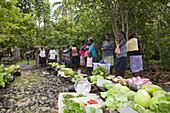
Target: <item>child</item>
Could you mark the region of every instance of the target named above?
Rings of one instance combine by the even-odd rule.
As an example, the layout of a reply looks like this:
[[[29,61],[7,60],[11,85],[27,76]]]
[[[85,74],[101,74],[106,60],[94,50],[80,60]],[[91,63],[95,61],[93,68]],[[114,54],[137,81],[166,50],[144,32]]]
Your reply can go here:
[[[88,75],[92,75],[93,67],[93,62],[92,53],[90,52],[88,52],[87,63],[86,67],[86,71]]]
[[[78,55],[76,45],[74,44],[72,48],[72,60],[73,70],[76,70],[78,66]]]

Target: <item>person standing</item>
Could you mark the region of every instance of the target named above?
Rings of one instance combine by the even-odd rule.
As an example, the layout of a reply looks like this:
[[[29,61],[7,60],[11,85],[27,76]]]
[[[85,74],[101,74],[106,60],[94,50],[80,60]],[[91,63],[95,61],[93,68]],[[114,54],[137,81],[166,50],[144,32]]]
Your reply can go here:
[[[128,37],[129,41],[128,39],[127,46],[128,56],[131,56],[129,57],[130,59],[130,65],[131,71],[133,76],[136,76],[134,75],[138,72],[140,72],[140,76],[143,77],[143,67],[142,56],[143,53],[143,58],[144,58],[146,57],[144,51],[142,47],[142,45],[139,39],[138,38],[137,34],[136,32],[132,32]],[[142,51],[142,54],[141,53]]]
[[[25,58],[27,59],[27,65],[29,65],[30,56],[30,52],[28,50],[25,54]]]
[[[122,31],[121,30],[118,34],[119,41],[118,42],[118,48],[120,48],[120,54],[117,54],[116,57],[115,67],[114,68],[116,72],[116,75],[120,75],[120,76],[124,77],[125,73],[125,70],[127,70],[127,54],[126,41],[127,43],[126,38],[126,34]]]
[[[91,37],[88,41],[88,42],[90,46],[88,52],[91,52],[92,55],[90,56],[93,58],[93,62],[97,62],[98,60],[97,61],[98,51],[97,47],[94,42],[93,44],[93,40],[94,41]]]
[[[101,50],[103,51],[102,56],[108,65],[109,63],[110,65],[110,73],[112,76],[113,72],[114,58],[113,54],[114,46],[114,42],[110,40],[110,34],[105,34],[105,39],[107,39],[103,42]]]
[[[70,67],[70,48],[68,47],[70,47],[68,43],[67,46],[67,47],[64,51],[64,56],[63,54],[64,60],[66,67]]]
[[[48,63],[51,63],[55,62],[55,57],[57,54],[57,52],[55,51],[53,46],[51,46],[51,48],[49,52],[49,56]]]
[[[73,70],[76,70],[78,66],[78,60],[79,62],[78,57],[77,49],[75,44],[73,44],[72,51],[72,62]]]
[[[42,45],[41,48],[39,51],[39,64],[41,64],[41,68],[43,66],[46,66],[46,53],[44,48],[43,47]]]
[[[85,49],[86,45],[85,44],[85,40],[81,40],[81,47],[79,51],[80,57],[80,62],[81,70],[84,74],[85,72],[85,64],[86,66],[85,59],[85,51],[86,53]],[[87,54],[87,56],[88,56],[88,55]]]

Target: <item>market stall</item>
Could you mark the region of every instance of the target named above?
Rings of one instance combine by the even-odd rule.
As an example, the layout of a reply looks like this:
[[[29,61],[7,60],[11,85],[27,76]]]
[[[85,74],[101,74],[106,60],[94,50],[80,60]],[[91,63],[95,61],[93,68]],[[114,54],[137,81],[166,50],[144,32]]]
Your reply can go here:
[[[108,75],[107,72],[106,67],[99,65],[93,71],[93,76],[87,76],[87,75],[74,72],[71,68],[65,68],[64,65],[60,65],[56,63],[57,64],[50,64],[53,69],[54,67],[57,72],[59,73],[56,75],[65,78],[65,80],[69,80],[71,81],[73,85],[71,86],[72,90],[69,90],[72,92],[63,92],[59,94],[58,100],[59,113],[69,113],[73,112],[86,113],[111,113],[115,112],[124,113],[138,113],[136,112],[145,113],[151,113],[158,112],[167,113],[170,109],[170,95],[160,87],[156,85],[152,84],[152,83],[148,78],[134,77],[126,79],[121,77],[121,76],[116,77],[113,75]],[[94,88],[97,88],[97,90],[94,91]]]

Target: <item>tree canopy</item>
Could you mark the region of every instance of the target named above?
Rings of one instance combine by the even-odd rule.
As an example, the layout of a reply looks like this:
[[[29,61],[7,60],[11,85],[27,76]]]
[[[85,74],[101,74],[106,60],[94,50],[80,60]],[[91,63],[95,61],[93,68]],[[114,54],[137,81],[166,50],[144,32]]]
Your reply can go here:
[[[104,40],[104,34],[110,33],[112,39],[116,44],[118,40],[117,35],[119,31],[124,31],[126,34],[126,39],[130,33],[134,31],[138,33],[139,37],[142,42],[148,60],[154,60],[162,64],[165,68],[170,68],[170,54],[168,54],[170,49],[169,22],[169,4],[167,0],[131,0],[127,1],[123,0],[64,0],[61,2],[55,2],[54,4],[50,4],[49,0],[0,0],[0,38],[1,48],[15,46],[22,48],[24,52],[29,49],[35,45],[44,45],[45,49],[49,49],[52,45],[56,48],[60,48],[64,45],[68,43],[71,45],[75,43],[79,49],[80,45],[80,40],[84,39],[88,39],[90,37],[94,38],[98,48],[101,48],[101,45]],[[56,4],[59,4],[59,7],[53,11],[52,10]],[[101,54],[101,51],[98,52]]]

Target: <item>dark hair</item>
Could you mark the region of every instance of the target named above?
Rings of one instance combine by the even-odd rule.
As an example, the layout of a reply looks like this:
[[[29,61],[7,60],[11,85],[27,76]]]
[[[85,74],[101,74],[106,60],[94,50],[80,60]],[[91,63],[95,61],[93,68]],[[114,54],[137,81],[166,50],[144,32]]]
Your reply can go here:
[[[134,38],[136,34],[136,32],[131,32],[133,33],[129,34],[128,39]]]
[[[108,33],[104,34],[107,35],[110,37],[110,34]]]
[[[86,40],[81,40],[81,44],[82,42],[84,45],[85,41]]]
[[[94,40],[93,39],[89,39],[90,42],[91,40],[92,44]]]
[[[76,47],[76,44],[73,44],[73,47]]]
[[[125,32],[122,31],[118,32],[124,35],[124,39],[126,39],[126,35]]]

